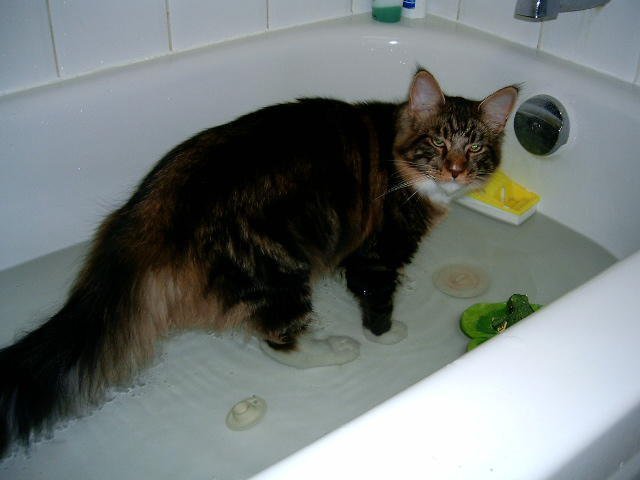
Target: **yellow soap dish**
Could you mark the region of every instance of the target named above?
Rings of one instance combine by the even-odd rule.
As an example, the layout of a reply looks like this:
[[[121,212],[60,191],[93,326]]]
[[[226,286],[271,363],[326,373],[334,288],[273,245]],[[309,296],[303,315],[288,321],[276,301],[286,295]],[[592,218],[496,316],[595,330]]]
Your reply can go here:
[[[492,217],[512,224],[519,225],[532,215],[535,211],[540,198],[537,194],[528,190],[508,177],[505,173],[499,170],[495,172],[489,182],[481,189],[470,193],[458,199],[459,203],[467,207]]]

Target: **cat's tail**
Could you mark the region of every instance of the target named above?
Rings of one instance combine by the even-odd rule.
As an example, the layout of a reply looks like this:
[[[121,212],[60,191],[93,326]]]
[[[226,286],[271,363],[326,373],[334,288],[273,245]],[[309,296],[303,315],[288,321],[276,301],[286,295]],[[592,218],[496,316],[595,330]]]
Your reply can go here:
[[[138,261],[119,242],[113,219],[105,224],[95,243],[94,248],[65,305],[48,321],[12,345],[0,350],[0,458],[6,454],[10,445],[15,442],[27,444],[33,435],[49,430],[60,419],[76,411],[80,407],[99,402],[103,397],[105,388],[127,380],[152,357],[155,340],[163,333],[145,309],[141,284],[144,272]]]

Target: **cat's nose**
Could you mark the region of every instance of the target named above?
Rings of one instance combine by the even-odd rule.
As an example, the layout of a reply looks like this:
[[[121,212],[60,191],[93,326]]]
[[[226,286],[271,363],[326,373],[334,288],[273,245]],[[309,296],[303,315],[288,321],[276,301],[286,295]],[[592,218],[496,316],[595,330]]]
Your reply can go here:
[[[461,164],[453,162],[455,163],[448,164],[447,169],[450,173],[453,179],[455,179],[465,170],[465,166]]]
[[[456,179],[466,168],[466,159],[458,155],[454,155],[452,151],[448,156],[446,160],[445,167],[450,173],[453,179]]]

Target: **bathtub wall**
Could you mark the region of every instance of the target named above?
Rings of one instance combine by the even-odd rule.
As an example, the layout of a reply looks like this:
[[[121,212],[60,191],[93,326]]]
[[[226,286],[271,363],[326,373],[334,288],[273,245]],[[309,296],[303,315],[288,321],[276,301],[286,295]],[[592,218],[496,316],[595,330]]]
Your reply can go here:
[[[224,0],[113,0],[106,2],[94,0],[0,0],[0,94],[13,92],[82,75],[94,71],[176,53],[225,40],[326,19],[368,12],[371,8],[371,0],[246,0],[239,2]],[[636,0],[613,0],[605,7],[579,13],[561,14],[556,20],[542,23],[524,22],[513,18],[515,0],[494,0],[490,2],[479,2],[475,0],[427,0],[428,13],[471,26],[604,72],[630,83],[640,84],[640,3]]]

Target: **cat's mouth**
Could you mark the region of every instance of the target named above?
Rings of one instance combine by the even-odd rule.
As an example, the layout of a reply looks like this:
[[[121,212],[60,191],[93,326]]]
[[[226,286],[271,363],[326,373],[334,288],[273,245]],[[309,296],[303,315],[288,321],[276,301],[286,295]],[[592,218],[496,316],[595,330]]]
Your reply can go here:
[[[468,186],[455,180],[443,181],[437,181],[430,178],[417,183],[417,190],[424,196],[433,202],[440,204],[448,204],[454,199],[460,196],[468,190]]]
[[[439,188],[443,190],[447,195],[452,196],[468,185],[459,182],[454,179],[454,180],[445,181],[437,182]]]

